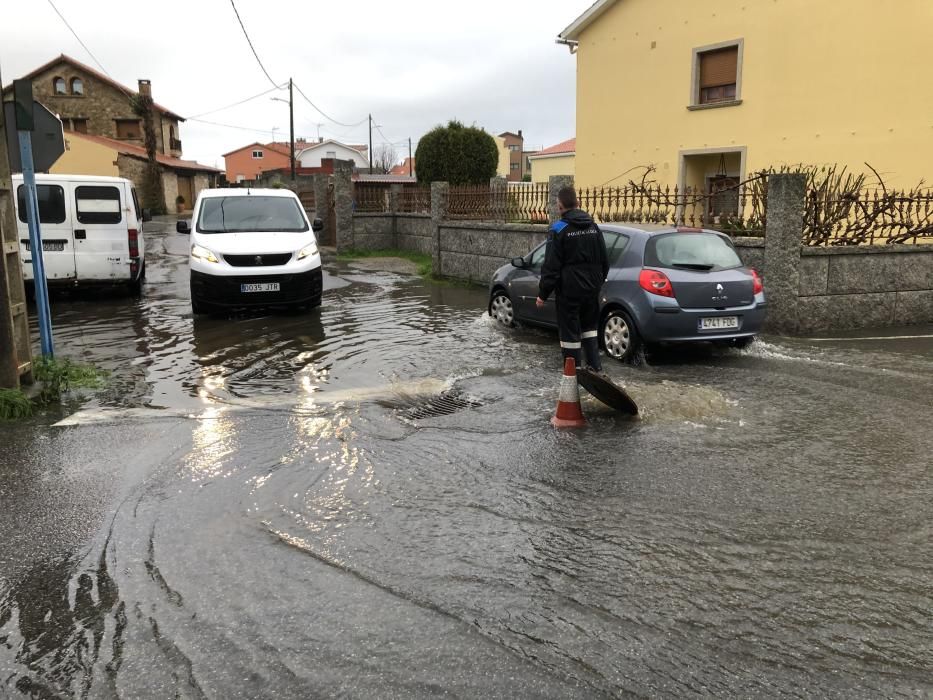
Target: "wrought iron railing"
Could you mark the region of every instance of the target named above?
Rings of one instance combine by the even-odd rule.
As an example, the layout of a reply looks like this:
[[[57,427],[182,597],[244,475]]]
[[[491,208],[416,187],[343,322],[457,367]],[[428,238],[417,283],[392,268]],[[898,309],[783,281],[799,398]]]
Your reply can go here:
[[[450,187],[448,192],[447,213],[447,218],[461,220],[494,221],[504,221],[506,189],[498,187],[494,188],[487,185],[459,185]]]
[[[548,213],[549,189],[548,184],[536,183],[510,183],[507,188],[506,217],[507,222],[522,223],[548,223]]]
[[[397,206],[398,213],[431,213],[431,192],[430,188],[421,186],[411,187],[405,186],[398,195]]]
[[[870,191],[862,190],[850,191],[822,188],[810,188],[807,193],[804,221],[803,243],[810,246],[822,246],[933,243],[933,190],[919,190],[901,191],[884,189]]]
[[[389,211],[389,192],[388,188],[381,184],[377,185],[357,182],[354,187],[354,211],[362,213],[380,213]]]

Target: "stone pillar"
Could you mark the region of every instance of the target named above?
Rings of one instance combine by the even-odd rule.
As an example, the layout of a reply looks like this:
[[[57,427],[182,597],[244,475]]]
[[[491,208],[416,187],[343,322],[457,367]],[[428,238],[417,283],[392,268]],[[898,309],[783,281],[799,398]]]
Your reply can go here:
[[[341,253],[352,249],[354,244],[353,235],[353,199],[352,162],[336,160],[334,164],[334,188],[336,231],[336,242],[337,252]]]
[[[508,182],[506,178],[501,176],[495,176],[490,179],[490,204],[489,209],[491,220],[499,222],[505,222],[507,218],[507,202]]]
[[[315,207],[314,216],[320,219],[324,225],[324,231],[328,230],[330,214],[330,208],[328,200],[328,185],[329,175],[317,173],[313,175],[311,184],[314,197]]]
[[[554,176],[550,176],[548,182],[548,213],[549,223],[559,219],[557,196],[558,191],[563,187],[568,186],[574,186],[574,177],[569,175],[558,175]]]
[[[388,193],[389,200],[388,202],[389,212],[391,216],[391,223],[392,245],[395,248],[400,248],[398,240],[398,230],[397,217],[399,213],[400,199],[403,187],[401,184],[391,184]]]
[[[440,228],[447,215],[448,207],[449,184],[445,182],[431,182],[431,215],[432,237],[432,273],[437,276],[441,276],[441,251]]]
[[[797,305],[798,305],[800,254],[802,241],[806,191],[806,175],[788,174],[771,174],[768,179],[764,261],[764,284],[767,303],[767,328],[772,331],[791,334],[796,332],[798,327]]]

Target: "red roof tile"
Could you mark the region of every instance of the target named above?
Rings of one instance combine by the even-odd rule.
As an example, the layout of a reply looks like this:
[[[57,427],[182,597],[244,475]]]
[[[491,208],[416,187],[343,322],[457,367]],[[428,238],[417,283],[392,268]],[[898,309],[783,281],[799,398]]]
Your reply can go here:
[[[562,142],[538,152],[528,157],[533,159],[537,157],[552,155],[566,154],[569,155],[575,153],[575,137]]]

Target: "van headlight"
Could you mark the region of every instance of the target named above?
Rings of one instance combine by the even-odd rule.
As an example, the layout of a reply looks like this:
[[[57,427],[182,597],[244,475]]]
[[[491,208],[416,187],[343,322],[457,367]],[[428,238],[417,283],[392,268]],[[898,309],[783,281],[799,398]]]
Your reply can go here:
[[[197,244],[193,244],[191,248],[191,257],[213,263],[218,263],[219,261],[213,252],[206,248]]]
[[[307,257],[317,254],[318,250],[316,243],[313,242],[301,249],[297,254],[296,259],[301,260]]]

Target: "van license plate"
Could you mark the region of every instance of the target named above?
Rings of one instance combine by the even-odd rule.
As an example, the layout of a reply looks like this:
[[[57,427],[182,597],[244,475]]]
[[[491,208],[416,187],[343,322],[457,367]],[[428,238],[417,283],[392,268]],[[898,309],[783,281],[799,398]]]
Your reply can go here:
[[[707,317],[699,319],[699,330],[702,331],[739,329],[738,316],[726,316],[724,317]]]
[[[280,283],[276,282],[271,283],[245,283],[240,285],[241,289],[241,293],[268,292],[276,292],[280,291]]]
[[[64,252],[64,241],[43,241],[42,246],[43,251],[50,252]],[[27,253],[31,250],[31,245],[28,241],[25,245]]]

